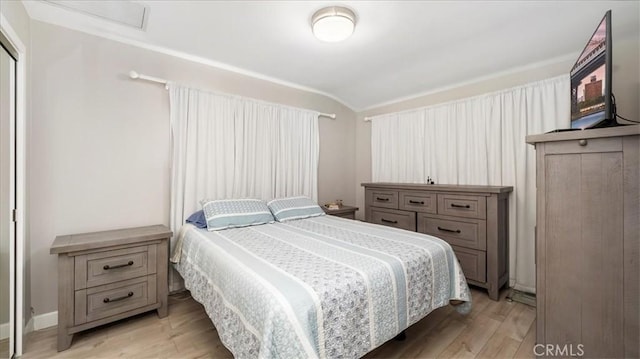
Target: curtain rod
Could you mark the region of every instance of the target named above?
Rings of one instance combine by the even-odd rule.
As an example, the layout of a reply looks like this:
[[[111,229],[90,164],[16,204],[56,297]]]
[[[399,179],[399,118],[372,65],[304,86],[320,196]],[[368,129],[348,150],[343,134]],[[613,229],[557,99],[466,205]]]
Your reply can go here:
[[[165,85],[165,89],[168,89],[168,85],[169,81],[164,79],[151,76],[144,75],[137,72],[133,70],[132,69],[129,73],[129,77],[132,79],[138,79],[145,80],[158,83]]]
[[[145,80],[158,83],[165,85],[165,89],[169,89],[168,88],[169,81],[165,79],[160,78],[141,74],[133,70],[132,69],[129,73],[129,77],[132,79],[138,79]],[[324,113],[318,113],[318,116],[327,117],[327,118],[336,119],[336,114]]]

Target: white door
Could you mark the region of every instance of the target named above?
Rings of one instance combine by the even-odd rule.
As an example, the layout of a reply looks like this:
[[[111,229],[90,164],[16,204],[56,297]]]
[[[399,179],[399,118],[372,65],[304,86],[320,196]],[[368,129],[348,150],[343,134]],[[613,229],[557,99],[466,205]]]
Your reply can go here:
[[[16,125],[16,60],[4,46],[0,46],[0,358],[12,358],[15,350],[15,252],[16,238],[14,212],[16,201],[16,139],[15,135]]]

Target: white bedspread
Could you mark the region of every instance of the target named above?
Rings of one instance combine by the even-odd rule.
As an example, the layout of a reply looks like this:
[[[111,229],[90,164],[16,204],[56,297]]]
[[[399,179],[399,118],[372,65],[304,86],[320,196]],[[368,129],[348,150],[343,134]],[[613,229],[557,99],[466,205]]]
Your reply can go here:
[[[181,258],[176,265],[193,297],[204,305],[224,344],[237,358],[358,358],[387,341],[437,308],[447,305],[451,299],[468,302],[456,307],[461,312],[469,311],[471,297],[465,278],[450,246],[436,237],[332,216],[322,216],[308,219],[211,232],[188,225],[180,236],[175,258]]]

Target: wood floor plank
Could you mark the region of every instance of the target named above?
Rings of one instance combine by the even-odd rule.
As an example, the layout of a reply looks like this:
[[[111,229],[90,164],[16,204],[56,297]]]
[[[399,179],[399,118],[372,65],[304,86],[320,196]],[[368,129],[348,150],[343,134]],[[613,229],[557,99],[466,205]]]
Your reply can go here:
[[[453,317],[448,317],[432,332],[418,345],[405,351],[405,358],[437,358],[450,344],[454,342],[459,335],[467,328],[468,324]]]
[[[531,325],[524,339],[521,343],[517,351],[514,356],[514,358],[530,359],[536,357],[534,353],[534,348],[536,340],[536,320],[534,320]]]
[[[39,358],[103,359],[108,358],[232,358],[232,354],[222,344],[215,329],[202,306],[191,298],[187,291],[169,296],[169,315],[160,320],[154,311],[92,329],[75,335],[71,346],[68,350],[58,353],[56,349],[57,341],[55,328],[29,333],[24,359]],[[461,315],[451,306],[438,309],[406,330],[407,338],[404,342],[391,340],[365,356],[366,359],[381,358],[387,359],[453,357],[504,358],[533,358],[533,346],[535,342],[535,310],[521,303],[507,302],[502,292],[500,301],[491,301],[485,291],[472,289],[473,306],[469,315]]]
[[[364,358],[386,358],[390,359],[407,357],[406,352],[413,348],[422,346],[425,339],[432,330],[435,330],[442,321],[451,315],[454,310],[451,306],[441,308],[437,309],[428,315],[428,319],[422,320],[408,328],[406,331],[407,340],[401,341],[393,340],[386,343],[377,349],[366,355]]]
[[[506,301],[505,297],[509,294],[509,290],[502,290],[499,301],[490,301],[487,305],[483,313],[493,319],[500,321],[504,321],[507,317],[513,308],[519,303]]]
[[[9,342],[8,338],[6,339],[4,339],[0,340],[0,358],[6,358],[9,352]]]
[[[523,305],[512,305],[516,303],[507,303],[512,309],[493,335],[490,338],[478,355],[481,358],[494,358],[513,357],[524,339],[532,324],[535,318],[535,308]]]
[[[498,346],[492,351],[482,351],[478,354],[477,358],[484,358],[488,359],[499,358],[512,358],[514,354],[522,343],[509,337],[501,337],[500,336],[501,340]]]
[[[475,358],[486,344],[488,340],[495,332],[499,326],[500,322],[485,315],[481,314],[472,321],[469,324],[460,334],[438,357],[443,358]]]

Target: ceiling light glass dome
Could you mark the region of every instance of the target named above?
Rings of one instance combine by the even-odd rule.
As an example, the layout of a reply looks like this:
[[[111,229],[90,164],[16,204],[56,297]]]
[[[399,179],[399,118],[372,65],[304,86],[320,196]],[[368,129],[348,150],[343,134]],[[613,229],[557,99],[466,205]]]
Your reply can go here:
[[[312,27],[314,35],[321,41],[330,42],[337,42],[342,41],[350,37],[354,30],[356,21],[355,14],[349,8],[334,6],[318,10],[312,17]]]

